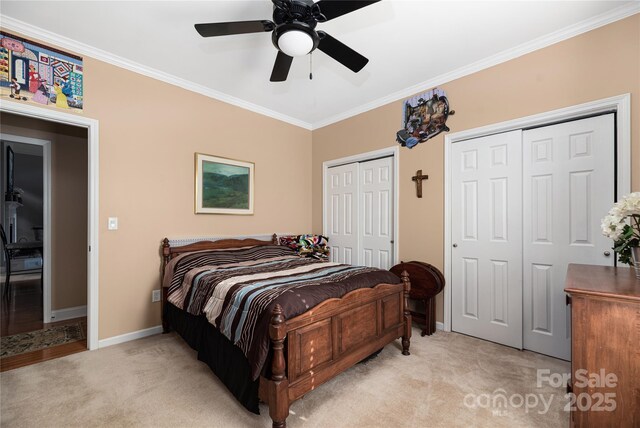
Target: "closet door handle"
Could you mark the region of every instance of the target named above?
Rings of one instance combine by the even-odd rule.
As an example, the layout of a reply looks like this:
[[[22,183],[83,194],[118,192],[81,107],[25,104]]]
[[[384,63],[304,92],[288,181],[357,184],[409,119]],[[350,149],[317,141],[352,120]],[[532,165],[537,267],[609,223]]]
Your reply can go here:
[[[459,247],[458,246],[457,243],[454,243],[453,246],[455,248]]]
[[[611,253],[609,252],[611,251],[605,251],[604,254],[604,256],[609,257]]]

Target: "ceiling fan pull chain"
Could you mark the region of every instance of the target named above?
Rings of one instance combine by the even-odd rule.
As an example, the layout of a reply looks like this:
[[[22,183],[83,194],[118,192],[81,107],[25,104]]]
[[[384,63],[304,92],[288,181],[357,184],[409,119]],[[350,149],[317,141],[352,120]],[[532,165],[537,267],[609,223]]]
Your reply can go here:
[[[312,72],[312,53],[309,53],[310,63],[310,70],[309,77],[311,81],[313,79]]]

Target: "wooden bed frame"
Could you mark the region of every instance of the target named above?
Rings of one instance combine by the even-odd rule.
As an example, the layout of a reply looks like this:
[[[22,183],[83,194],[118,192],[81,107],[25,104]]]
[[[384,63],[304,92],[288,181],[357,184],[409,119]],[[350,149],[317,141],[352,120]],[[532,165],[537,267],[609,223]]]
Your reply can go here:
[[[357,289],[340,298],[329,299],[306,312],[289,320],[284,319],[281,307],[276,304],[273,310],[269,330],[272,351],[271,378],[260,377],[259,390],[259,399],[268,404],[274,428],[284,428],[291,403],[380,349],[397,338],[402,338],[402,355],[409,355],[411,328],[411,316],[407,306],[410,288],[409,276],[406,271],[401,274],[402,284],[380,284],[373,288]],[[224,249],[260,245],[277,245],[277,237],[274,233],[271,241],[252,239],[227,239],[215,241],[202,241],[178,247],[171,247],[167,238],[163,240],[162,248],[163,264],[163,273],[168,262],[174,257],[185,252],[213,249]],[[167,289],[162,288],[162,298],[163,310],[167,300]],[[170,328],[168,321],[163,318],[163,332],[168,332]]]

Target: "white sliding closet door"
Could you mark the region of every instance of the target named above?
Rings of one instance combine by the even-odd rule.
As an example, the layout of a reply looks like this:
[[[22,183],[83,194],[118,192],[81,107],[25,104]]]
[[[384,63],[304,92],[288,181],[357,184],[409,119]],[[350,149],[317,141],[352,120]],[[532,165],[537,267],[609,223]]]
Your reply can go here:
[[[358,235],[359,231],[358,218],[358,163],[354,163],[340,166],[328,168],[325,184],[325,213],[327,230],[325,232],[329,240],[331,261],[350,264],[358,264]]]
[[[521,130],[456,143],[452,146],[451,195],[452,229],[452,329],[456,331],[518,348],[522,347],[522,205],[521,193],[522,187]]]
[[[615,201],[615,119],[613,113],[524,131],[515,131],[455,143],[451,149],[451,189],[452,330],[519,348],[523,348],[567,360],[571,358],[570,339],[570,310],[566,303],[564,288],[568,263],[613,265],[615,259],[610,240],[600,233],[600,221]]]
[[[615,172],[614,167],[614,116],[611,114],[523,131],[523,202],[524,240],[523,251],[524,269],[523,280],[524,348],[563,359],[570,359],[570,312],[565,303],[564,285],[568,263],[613,265],[615,255],[611,249],[611,241],[600,233],[600,219],[608,212],[614,201]]]
[[[360,163],[360,187],[359,191],[360,207],[361,252],[360,264],[367,266],[376,267],[387,270],[393,266],[393,178],[393,158],[388,157]]]

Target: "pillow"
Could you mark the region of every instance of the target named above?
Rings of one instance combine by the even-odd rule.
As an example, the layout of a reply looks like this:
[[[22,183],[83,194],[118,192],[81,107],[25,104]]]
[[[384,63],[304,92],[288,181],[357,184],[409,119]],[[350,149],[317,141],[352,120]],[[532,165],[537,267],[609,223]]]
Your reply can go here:
[[[284,246],[285,246],[294,250],[297,252],[298,250],[298,242],[297,235],[293,235],[289,236],[281,236],[277,239],[279,239],[279,245]]]
[[[328,238],[322,235],[308,234],[302,235],[295,235],[279,237],[279,244],[293,249],[302,257],[309,257],[321,260],[327,260],[330,252],[328,245]]]

